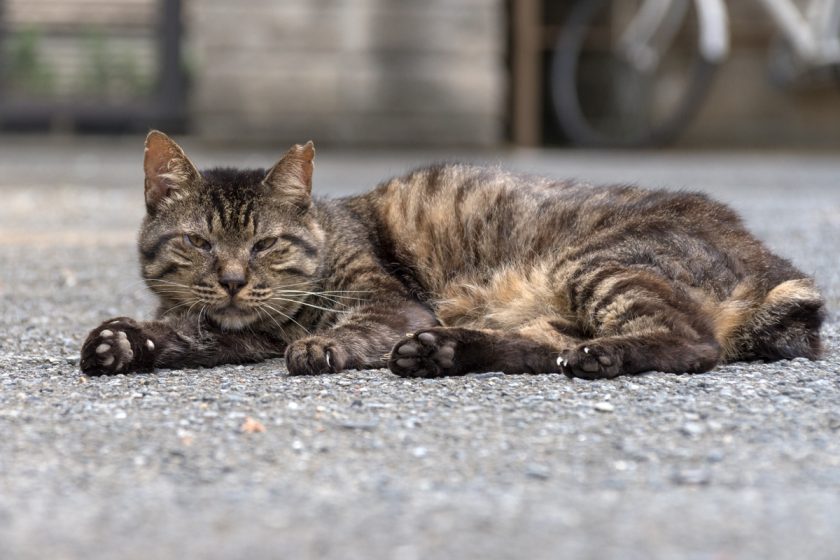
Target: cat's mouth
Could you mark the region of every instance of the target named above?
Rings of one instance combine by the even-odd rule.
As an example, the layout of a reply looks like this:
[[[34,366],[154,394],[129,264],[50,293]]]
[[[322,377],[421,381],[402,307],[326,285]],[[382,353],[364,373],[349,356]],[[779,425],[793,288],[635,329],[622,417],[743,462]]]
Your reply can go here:
[[[258,316],[256,312],[252,310],[245,309],[232,302],[223,306],[208,310],[207,315],[225,330],[239,330],[247,326],[257,320]]]

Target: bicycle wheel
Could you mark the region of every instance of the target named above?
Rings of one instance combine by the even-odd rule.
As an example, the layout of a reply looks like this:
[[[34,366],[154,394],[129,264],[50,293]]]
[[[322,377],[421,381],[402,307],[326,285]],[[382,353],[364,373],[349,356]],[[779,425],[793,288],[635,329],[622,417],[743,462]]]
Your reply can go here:
[[[550,68],[550,98],[559,124],[570,140],[576,145],[606,147],[631,147],[661,145],[672,141],[695,114],[710,86],[716,65],[702,58],[699,52],[699,25],[693,2],[686,0],[670,2],[667,15],[657,20],[646,19],[647,27],[640,25],[640,11],[658,3],[647,0],[579,0],[573,7],[553,50]],[[650,25],[650,21],[659,21],[658,25]]]

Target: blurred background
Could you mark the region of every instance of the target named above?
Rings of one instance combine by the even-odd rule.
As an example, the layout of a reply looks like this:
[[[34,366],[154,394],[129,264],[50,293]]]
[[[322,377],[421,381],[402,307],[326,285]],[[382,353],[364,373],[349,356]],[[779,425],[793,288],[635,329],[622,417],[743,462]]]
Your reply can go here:
[[[462,558],[760,558],[836,560],[840,555],[840,270],[835,247],[840,246],[840,86],[837,75],[840,0],[192,0],[0,0],[0,560],[61,559]],[[482,163],[553,177],[700,190],[732,205],[758,237],[816,279],[826,297],[825,360],[730,366],[704,376],[644,376],[594,384],[537,376],[457,378],[411,382],[382,373],[286,378],[281,361],[141,376],[81,377],[79,348],[92,327],[113,316],[149,318],[157,304],[139,277],[136,230],[144,215],[142,138],[151,126],[171,132],[198,166],[265,167],[292,143],[313,139],[318,145],[314,190],[319,195],[347,195],[437,158]],[[246,416],[263,422],[266,433],[241,433]],[[576,146],[625,146],[626,150],[567,149]]]
[[[137,134],[153,126],[218,144],[267,144],[313,138],[324,146],[562,146],[574,144],[612,144],[578,138],[559,114],[570,96],[582,113],[608,114],[620,103],[631,104],[638,119],[646,103],[660,111],[671,101],[695,97],[677,125],[662,138],[633,140],[628,145],[658,144],[691,147],[840,147],[840,77],[830,65],[801,65],[762,1],[727,1],[731,52],[711,72],[695,73],[699,35],[695,2],[682,0],[688,7],[663,53],[677,71],[667,77],[629,77],[605,59],[596,43],[614,42],[644,3],[634,0],[578,2],[567,0],[289,0],[0,0],[0,130],[8,132]],[[807,14],[809,1],[788,0]],[[591,28],[570,31],[570,18]],[[617,102],[610,87],[625,98]],[[630,15],[615,16],[620,8]]]

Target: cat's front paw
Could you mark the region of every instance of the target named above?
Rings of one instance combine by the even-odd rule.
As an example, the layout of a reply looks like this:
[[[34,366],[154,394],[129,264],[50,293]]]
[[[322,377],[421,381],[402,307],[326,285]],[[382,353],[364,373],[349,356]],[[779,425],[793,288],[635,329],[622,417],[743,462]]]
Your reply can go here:
[[[396,344],[391,353],[388,367],[393,373],[405,377],[436,377],[462,374],[460,370],[456,365],[456,351],[459,343],[453,335],[457,329],[438,328],[419,332]]]
[[[121,317],[106,321],[90,333],[82,347],[80,365],[82,372],[88,375],[106,375],[136,371],[144,371],[153,369],[155,345],[154,341],[144,333],[141,325],[132,319],[125,317]]]
[[[327,373],[335,373],[345,369],[347,362],[347,353],[337,341],[324,337],[312,336],[293,342],[287,349],[285,355],[286,365],[290,375],[311,375]]]

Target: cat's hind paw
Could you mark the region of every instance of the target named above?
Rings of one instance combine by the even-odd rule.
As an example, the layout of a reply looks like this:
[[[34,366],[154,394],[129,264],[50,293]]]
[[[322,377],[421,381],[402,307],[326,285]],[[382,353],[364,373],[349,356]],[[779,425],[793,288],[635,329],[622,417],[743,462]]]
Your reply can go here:
[[[427,378],[461,374],[456,365],[457,342],[454,337],[448,336],[446,329],[432,329],[417,333],[398,343],[391,352],[388,367],[393,373],[405,377],[416,377]]]
[[[129,318],[116,318],[105,322],[91,332],[82,347],[80,365],[82,372],[88,375],[108,375],[126,372],[152,369],[155,346],[154,341],[143,333],[141,326],[135,321]]]
[[[621,349],[611,344],[588,343],[579,346],[569,351],[562,353],[557,359],[557,363],[561,368],[562,372],[569,377],[575,377],[587,379],[609,379],[621,374],[622,356]]]

